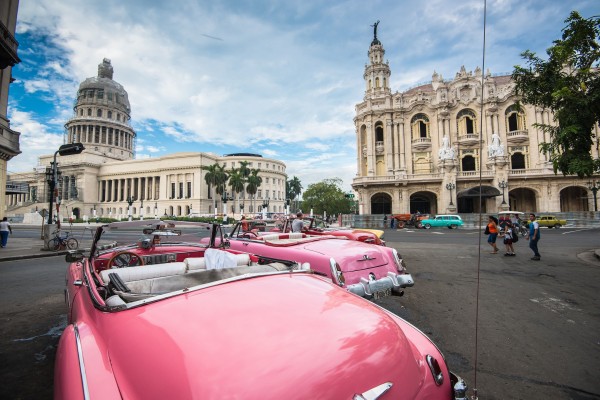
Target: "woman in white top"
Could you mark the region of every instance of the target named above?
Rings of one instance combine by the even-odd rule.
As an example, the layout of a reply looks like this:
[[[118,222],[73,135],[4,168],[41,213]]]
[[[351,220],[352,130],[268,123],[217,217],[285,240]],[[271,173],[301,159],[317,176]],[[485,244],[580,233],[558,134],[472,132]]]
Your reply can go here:
[[[6,248],[9,233],[13,234],[12,233],[12,229],[9,222],[8,221],[7,217],[4,217],[2,221],[0,223],[0,247],[4,248],[5,246]]]

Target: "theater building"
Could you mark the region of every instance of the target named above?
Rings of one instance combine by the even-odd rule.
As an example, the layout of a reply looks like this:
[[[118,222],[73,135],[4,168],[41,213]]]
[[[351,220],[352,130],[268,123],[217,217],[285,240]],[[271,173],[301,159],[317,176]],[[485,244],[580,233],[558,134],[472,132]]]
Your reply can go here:
[[[448,213],[495,212],[508,209],[535,212],[594,211],[594,199],[586,180],[554,173],[547,156],[539,151],[539,144],[550,140],[548,134],[533,125],[537,123],[553,124],[553,114],[545,109],[527,105],[519,109],[513,92],[514,84],[510,75],[493,75],[478,68],[473,72],[461,67],[453,79],[445,79],[434,71],[431,82],[419,85],[403,92],[392,92],[390,85],[391,67],[384,57],[385,51],[376,33],[368,52],[369,59],[363,74],[365,88],[363,101],[356,105],[355,123],[357,146],[357,173],[352,186],[358,194],[360,214],[406,213]],[[594,158],[599,156],[598,126],[592,151]]]

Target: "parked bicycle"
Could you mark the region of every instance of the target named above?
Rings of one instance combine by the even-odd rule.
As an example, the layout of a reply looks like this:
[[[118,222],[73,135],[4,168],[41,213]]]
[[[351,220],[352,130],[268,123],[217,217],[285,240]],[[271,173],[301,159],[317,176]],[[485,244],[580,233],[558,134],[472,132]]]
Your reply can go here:
[[[73,237],[72,237],[70,232],[66,232],[64,236],[61,236],[60,231],[58,230],[54,232],[54,238],[50,239],[48,243],[48,248],[56,251],[66,249],[71,249],[69,250],[77,249],[79,244],[77,240]]]

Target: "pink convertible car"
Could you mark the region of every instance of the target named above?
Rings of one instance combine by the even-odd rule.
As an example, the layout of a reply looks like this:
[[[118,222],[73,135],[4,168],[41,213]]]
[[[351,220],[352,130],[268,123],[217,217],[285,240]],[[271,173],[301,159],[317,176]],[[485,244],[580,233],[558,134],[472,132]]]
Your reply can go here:
[[[67,288],[68,324],[60,339],[56,357],[54,389],[55,399],[309,399],[466,399],[465,383],[449,371],[443,356],[427,336],[405,321],[296,264],[273,260],[268,263],[254,256],[185,243],[166,243],[177,232],[158,223],[144,232],[151,237],[132,246],[101,250],[95,245],[86,259],[80,253],[68,255]],[[99,228],[98,239],[105,228]]]
[[[403,295],[403,289],[414,285],[413,277],[407,272],[403,259],[394,248],[370,244],[337,236],[325,235],[311,235],[304,233],[271,233],[262,235],[257,232],[242,230],[242,225],[238,223],[224,241],[224,247],[243,252],[247,252],[269,258],[293,260],[302,263],[310,263],[310,268],[316,273],[329,278],[335,283],[353,293],[366,298],[376,299],[392,295]],[[208,243],[208,239],[203,239],[203,243]],[[216,245],[220,244],[217,238]]]

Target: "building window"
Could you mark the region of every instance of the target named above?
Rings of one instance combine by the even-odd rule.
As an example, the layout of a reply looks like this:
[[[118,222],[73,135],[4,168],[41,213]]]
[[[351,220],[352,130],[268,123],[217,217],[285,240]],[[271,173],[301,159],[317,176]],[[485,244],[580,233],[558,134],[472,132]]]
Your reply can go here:
[[[102,117],[102,111],[103,110],[99,109],[97,111],[97,117]]]
[[[179,198],[183,198],[184,196],[184,184],[185,183],[181,182],[179,184]]]
[[[429,118],[424,113],[419,113],[414,116],[411,120],[411,125],[412,137],[413,139],[424,138],[430,138],[429,125]]]
[[[257,192],[257,196],[258,198],[262,198],[262,190],[259,189]]]
[[[171,193],[170,198],[173,199],[176,197],[176,186],[174,182],[172,182],[171,185]]]
[[[269,179],[267,176],[265,179],[265,183],[269,184],[267,183],[269,183]]]
[[[112,111],[108,110],[110,111],[107,111],[107,117],[108,119],[112,119]]]
[[[187,182],[187,198],[191,198],[192,196],[192,184],[191,182]]]
[[[120,113],[117,113],[117,121],[120,121],[121,120],[121,116]]]
[[[459,136],[473,134],[475,134],[476,116],[475,112],[469,109],[465,109],[460,111],[457,115],[457,128]]]
[[[525,130],[525,116],[522,112],[521,113],[516,105],[511,105],[513,106],[508,107],[505,113],[506,117],[506,121],[508,132],[518,131],[521,130]]]
[[[524,154],[520,153],[515,153],[511,155],[511,169],[515,170],[520,169],[525,169],[526,167],[525,158]]]
[[[89,108],[87,110],[87,116],[92,116],[92,110],[93,109]]]
[[[383,127],[381,123],[378,123],[375,128],[376,143],[377,142],[383,142],[384,140],[384,134]]]
[[[108,92],[107,95],[108,100],[111,101],[113,100],[113,94],[112,92]]]
[[[97,93],[97,98],[99,99],[103,99],[104,95],[104,91],[102,90],[98,90]]]

